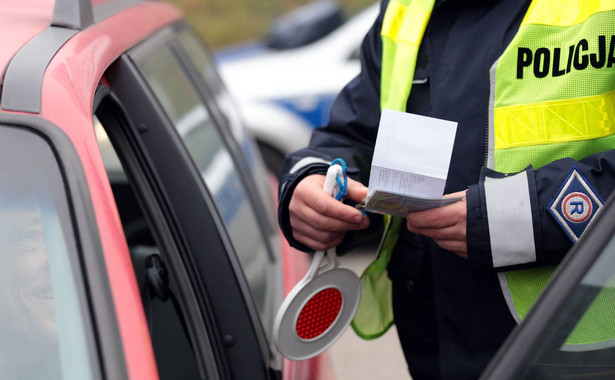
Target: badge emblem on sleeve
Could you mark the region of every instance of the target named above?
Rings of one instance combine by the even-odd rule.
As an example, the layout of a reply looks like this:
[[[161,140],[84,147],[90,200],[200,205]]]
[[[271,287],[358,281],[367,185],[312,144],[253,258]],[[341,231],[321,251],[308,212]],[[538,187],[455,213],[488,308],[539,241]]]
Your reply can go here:
[[[577,241],[590,223],[595,215],[603,205],[603,201],[595,190],[590,185],[580,172],[574,167],[549,206],[549,211],[573,242]]]

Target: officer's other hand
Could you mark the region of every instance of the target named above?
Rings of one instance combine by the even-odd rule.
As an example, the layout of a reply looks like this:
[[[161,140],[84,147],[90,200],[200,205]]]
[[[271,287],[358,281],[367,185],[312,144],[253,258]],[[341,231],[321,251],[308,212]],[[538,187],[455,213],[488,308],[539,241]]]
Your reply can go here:
[[[467,216],[465,191],[445,195],[445,197],[462,197],[462,199],[452,204],[438,208],[419,212],[415,212],[407,214],[407,228],[412,232],[430,237],[443,249],[453,252],[463,258],[467,258],[466,229],[466,218]]]
[[[323,190],[325,175],[310,175],[300,181],[293,193],[289,206],[290,223],[294,239],[311,248],[318,251],[329,249],[340,244],[344,236],[345,231],[366,229],[369,225],[369,219],[354,207],[346,205],[332,197]],[[367,188],[360,183],[349,178],[348,183],[346,198],[359,202],[367,196]]]

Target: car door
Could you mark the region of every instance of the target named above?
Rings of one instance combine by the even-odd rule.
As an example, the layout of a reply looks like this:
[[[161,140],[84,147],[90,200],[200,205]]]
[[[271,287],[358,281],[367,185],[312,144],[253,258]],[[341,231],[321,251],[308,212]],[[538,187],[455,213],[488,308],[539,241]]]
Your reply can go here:
[[[510,336],[480,379],[514,380],[533,379],[615,379],[615,222],[615,206],[612,195],[603,208],[575,246],[570,251],[553,278],[524,321]]]
[[[245,149],[221,119],[215,96],[202,82],[177,37],[177,30],[186,26],[168,27],[121,57],[107,72],[105,84],[97,94],[100,101],[96,114],[104,131],[102,139],[108,138],[119,159],[120,172],[115,179],[114,191],[137,272],[144,271],[144,289],[157,294],[143,294],[150,326],[161,378],[176,378],[181,367],[173,364],[178,356],[188,360],[190,369],[179,378],[214,378],[267,379],[281,372],[281,359],[270,347],[268,338],[282,290],[279,258],[272,246],[276,232],[261,189],[256,185],[250,173],[251,164],[243,153]],[[155,309],[148,311],[147,299],[167,302],[163,318]],[[165,335],[183,336],[182,343],[175,342]],[[140,206],[136,212],[121,212],[136,204]],[[175,334],[165,334],[167,326],[175,326]]]

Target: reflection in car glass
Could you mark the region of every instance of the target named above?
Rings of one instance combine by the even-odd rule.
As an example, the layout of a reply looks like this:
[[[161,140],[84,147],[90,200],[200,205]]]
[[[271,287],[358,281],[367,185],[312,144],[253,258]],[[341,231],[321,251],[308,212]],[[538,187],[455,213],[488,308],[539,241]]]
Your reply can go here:
[[[239,171],[212,117],[179,66],[171,50],[165,48],[141,66],[143,74],[177,130],[214,199],[217,208],[228,231],[261,317],[268,325],[272,324],[271,306],[273,301],[268,295],[274,294],[270,289],[275,286],[272,280],[276,277],[270,274],[273,268],[269,258],[268,249],[262,234],[256,226],[260,226],[244,184],[239,176]]]
[[[615,311],[613,307],[615,303],[615,239],[611,239],[589,271],[570,295],[564,308],[558,312],[557,317],[542,334],[544,338],[539,346],[533,348],[535,352],[522,370],[519,379],[610,379],[615,378]]]
[[[245,128],[243,122],[240,117],[236,105],[223,84],[216,70],[211,56],[206,48],[190,30],[184,30],[178,34],[179,41],[200,73],[205,83],[215,96],[223,116],[228,127],[232,132],[246,157],[256,180],[256,185],[261,196],[261,200],[265,206],[264,209],[269,213],[268,218],[273,226],[276,226],[276,217],[274,211],[275,207],[271,198],[269,184],[267,180],[267,173],[264,162],[259,155],[259,151],[252,137]]]

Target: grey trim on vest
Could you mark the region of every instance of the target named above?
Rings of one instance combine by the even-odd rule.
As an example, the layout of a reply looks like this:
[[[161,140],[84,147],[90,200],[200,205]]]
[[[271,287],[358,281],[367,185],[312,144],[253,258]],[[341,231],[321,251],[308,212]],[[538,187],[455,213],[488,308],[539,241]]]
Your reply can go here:
[[[534,240],[533,224],[528,186],[528,175],[526,171],[498,179],[486,177],[484,185],[492,256],[494,268],[527,263],[536,261],[536,254]]]
[[[485,143],[487,144],[486,149],[485,166],[490,169],[495,169],[495,144],[494,119],[495,97],[495,93],[496,77],[495,79],[497,65],[499,60],[497,60],[492,66],[489,73],[490,79],[489,100],[488,111],[488,121],[486,141]]]
[[[60,27],[51,26],[38,34],[19,50],[10,63],[6,71],[3,88],[0,107],[5,110],[18,111],[32,113],[41,113],[41,96],[43,76],[49,63],[61,47],[73,36],[79,31]]]
[[[513,318],[514,318],[517,324],[520,324],[522,320],[521,319],[515,307],[512,295],[510,292],[507,281],[505,272],[498,272],[498,278],[502,292],[504,298]]]

